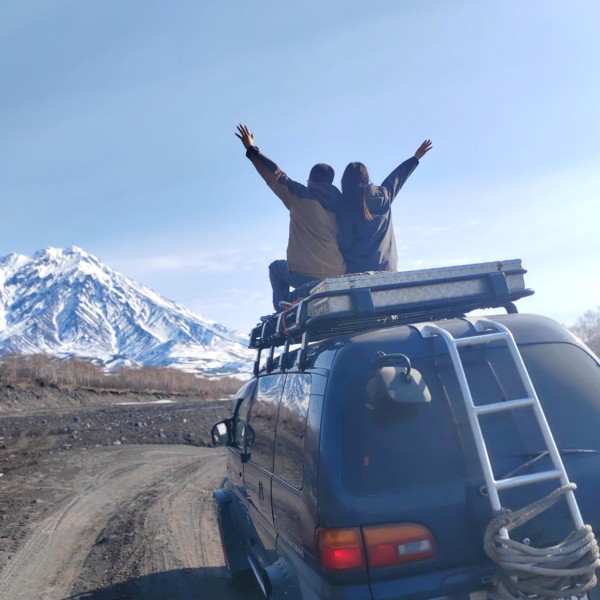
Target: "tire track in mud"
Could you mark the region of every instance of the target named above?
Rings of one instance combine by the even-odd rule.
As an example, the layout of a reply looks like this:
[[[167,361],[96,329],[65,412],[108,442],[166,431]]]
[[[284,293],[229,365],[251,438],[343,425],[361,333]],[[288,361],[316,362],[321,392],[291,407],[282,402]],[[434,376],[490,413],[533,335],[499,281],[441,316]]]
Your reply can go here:
[[[220,481],[225,470],[225,455],[221,454],[203,463],[159,497],[157,502],[148,512],[145,522],[145,529],[157,539],[176,540],[176,544],[169,548],[175,562],[171,564],[165,564],[165,568],[192,568],[222,566],[223,560],[216,520],[215,507],[212,492]],[[160,562],[166,563],[166,558],[159,554],[150,555],[148,568],[156,570]],[[171,514],[171,518],[164,517]]]
[[[211,456],[178,466],[140,487],[135,497],[113,514],[99,534],[82,570],[81,581],[93,582],[97,585],[122,581],[128,578],[177,569],[194,569],[224,566],[218,535],[212,491],[221,479],[224,468],[224,455],[211,452]],[[107,556],[109,564],[108,571],[98,572],[98,565],[102,565]],[[154,450],[144,456],[152,462]]]
[[[112,450],[113,464],[96,472],[82,472],[77,478],[73,491],[59,507],[30,527],[31,532],[0,573],[0,598],[15,600],[55,600],[66,597],[75,589],[79,592],[114,582],[113,576],[122,580],[134,575],[187,566],[203,566],[206,561],[222,565],[219,546],[205,550],[201,523],[214,529],[210,515],[215,513],[208,499],[214,482],[223,471],[224,453],[210,449],[182,446],[164,446],[160,448],[145,446],[130,446]],[[113,535],[106,526],[110,523],[123,525],[115,538],[102,542],[104,532]],[[106,567],[118,556],[126,560],[117,562],[118,571]],[[153,544],[159,536],[164,536],[164,544]],[[91,460],[89,468],[98,467]]]

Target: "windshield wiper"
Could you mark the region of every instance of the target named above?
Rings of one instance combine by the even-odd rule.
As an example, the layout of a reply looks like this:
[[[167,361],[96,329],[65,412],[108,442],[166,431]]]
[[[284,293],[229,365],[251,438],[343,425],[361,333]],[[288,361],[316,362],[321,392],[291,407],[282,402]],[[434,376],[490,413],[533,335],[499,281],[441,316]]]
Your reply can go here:
[[[531,458],[512,470],[502,476],[497,480],[505,479],[511,477],[520,471],[532,465],[543,458],[549,455],[549,450],[539,451],[537,454],[524,454],[520,456],[531,457]],[[559,451],[560,456],[576,454],[600,454],[600,451],[592,449],[566,449]]]

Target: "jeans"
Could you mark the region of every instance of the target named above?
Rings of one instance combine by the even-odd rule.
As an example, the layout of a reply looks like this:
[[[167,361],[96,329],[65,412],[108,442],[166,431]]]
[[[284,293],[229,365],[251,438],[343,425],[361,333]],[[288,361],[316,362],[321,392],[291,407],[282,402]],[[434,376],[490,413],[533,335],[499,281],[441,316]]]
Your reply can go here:
[[[279,302],[284,301],[289,302],[295,299],[294,293],[290,293],[290,287],[297,288],[311,282],[318,282],[315,277],[292,271],[289,270],[286,260],[275,260],[269,266],[269,276],[272,288],[273,296],[273,305],[276,312],[280,310]]]

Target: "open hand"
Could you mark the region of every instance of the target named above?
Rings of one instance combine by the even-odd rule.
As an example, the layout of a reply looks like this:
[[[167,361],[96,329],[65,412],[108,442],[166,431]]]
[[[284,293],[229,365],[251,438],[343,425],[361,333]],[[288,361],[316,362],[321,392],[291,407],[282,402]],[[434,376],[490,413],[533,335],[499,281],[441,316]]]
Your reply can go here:
[[[238,132],[234,134],[241,140],[245,148],[247,149],[252,146],[254,146],[254,136],[249,130],[247,126],[243,124],[239,124],[237,127]]]
[[[421,144],[415,153],[415,157],[420,160],[428,151],[432,149],[432,144],[431,140],[427,139]]]

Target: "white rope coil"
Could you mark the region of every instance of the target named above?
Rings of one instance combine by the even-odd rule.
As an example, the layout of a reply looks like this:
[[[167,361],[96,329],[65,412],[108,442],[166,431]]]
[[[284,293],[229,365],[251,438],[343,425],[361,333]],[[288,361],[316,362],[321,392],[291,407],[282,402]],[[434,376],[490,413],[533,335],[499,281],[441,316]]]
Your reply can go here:
[[[508,532],[528,521],[554,504],[566,493],[577,488],[572,482],[556,490],[544,498],[514,512],[506,509],[497,512],[487,528],[484,538],[484,548],[487,555],[501,567],[495,582],[496,592],[490,597],[505,600],[523,599],[534,600],[569,598],[573,596],[581,596],[596,585],[595,569],[600,567],[600,555],[597,541],[590,526],[586,525],[581,529],[573,532],[557,545],[545,548],[536,548],[529,545],[501,537],[499,532],[504,527]]]

